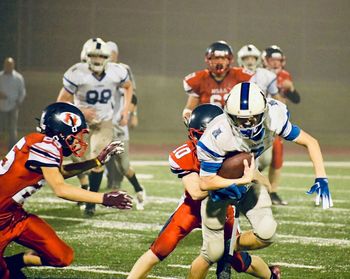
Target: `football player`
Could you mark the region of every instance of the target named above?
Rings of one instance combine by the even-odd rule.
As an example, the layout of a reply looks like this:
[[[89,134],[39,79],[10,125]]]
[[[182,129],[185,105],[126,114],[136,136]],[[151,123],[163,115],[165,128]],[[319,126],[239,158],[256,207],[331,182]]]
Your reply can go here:
[[[190,74],[185,77],[183,81],[184,90],[188,95],[187,103],[183,111],[183,118],[188,120],[193,109],[200,104],[209,103],[218,105],[223,108],[228,94],[232,87],[238,83],[249,80],[252,76],[243,72],[237,67],[231,67],[234,61],[232,49],[225,41],[218,41],[211,44],[207,49],[205,55],[205,61],[207,65],[207,68]]]
[[[197,154],[200,161],[200,187],[202,191],[215,190],[229,187],[238,188],[247,186],[238,185],[233,179],[225,179],[216,175],[226,155],[238,152],[251,152],[257,158],[268,148],[272,145],[273,138],[278,135],[289,141],[293,141],[298,144],[306,147],[312,161],[316,178],[314,184],[307,193],[311,194],[317,192],[316,205],[320,205],[320,199],[324,209],[331,208],[333,204],[328,185],[328,181],[320,148],[317,140],[289,121],[289,112],[284,104],[276,100],[268,98],[255,83],[243,82],[235,86],[230,92],[224,109],[226,113],[215,118],[208,126],[197,145]],[[266,187],[260,187],[260,183],[249,183],[249,189],[238,204],[238,208],[248,219],[252,226],[253,230],[237,237],[236,249],[256,249],[265,247],[271,244],[274,240],[277,224],[272,215],[271,202]],[[222,238],[224,225],[221,218],[225,211],[225,206],[214,212],[208,208],[202,210],[202,226],[217,233],[217,239],[212,240],[212,246],[217,240],[218,246],[223,250]],[[216,251],[211,257],[217,259],[217,254],[223,253],[223,251]],[[208,205],[212,204],[208,199],[201,204]],[[247,179],[245,183],[252,182]],[[216,219],[214,213],[219,215]],[[212,213],[210,217],[208,212]]]
[[[63,79],[63,87],[60,92],[57,101],[73,103],[81,109],[89,125],[90,131],[89,137],[90,147],[90,158],[95,157],[99,150],[103,147],[106,142],[110,142],[113,137],[113,127],[112,120],[115,102],[115,98],[120,98],[121,94],[116,88],[121,87],[125,89],[124,105],[121,111],[121,116],[120,125],[123,126],[127,125],[129,111],[132,95],[132,87],[127,70],[119,64],[109,62],[110,49],[102,39],[97,38],[86,41],[85,51],[87,63],[77,63],[65,72]],[[89,183],[90,191],[98,192],[101,184],[104,169],[102,165],[91,170],[89,177]],[[94,215],[95,209],[95,204],[87,204],[85,210],[85,216],[90,217]]]
[[[106,165],[108,171],[107,176],[107,187],[118,189],[120,188],[123,177],[126,176],[129,181],[132,185],[136,194],[136,210],[143,210],[146,196],[146,193],[143,186],[139,183],[134,170],[130,167],[129,152],[129,125],[134,128],[137,124],[137,103],[135,79],[129,66],[123,63],[118,63],[118,58],[119,52],[117,44],[111,41],[106,43],[110,48],[111,52],[110,61],[121,65],[127,69],[131,81],[133,85],[133,94],[131,102],[128,125],[122,126],[118,125],[121,119],[121,110],[123,109],[124,99],[124,88],[118,88],[121,92],[122,98],[116,100],[115,109],[112,121],[114,128],[114,137],[124,143],[124,153],[119,156],[112,159]]]
[[[237,56],[237,61],[242,71],[252,76],[249,81],[255,83],[266,93],[268,97],[278,97],[277,79],[276,74],[264,68],[260,67],[261,63],[261,53],[259,49],[255,46],[251,44],[245,45],[238,51]]]
[[[20,139],[12,149],[0,162],[0,218],[0,278],[6,279],[11,278],[26,278],[20,270],[26,266],[37,266],[41,265],[59,267],[70,265],[73,259],[74,253],[72,248],[59,238],[51,226],[38,216],[26,212],[23,208],[24,202],[42,187],[46,181],[56,196],[67,200],[88,202],[121,209],[130,209],[132,205],[130,196],[123,192],[117,191],[106,193],[95,193],[78,188],[66,183],[63,178],[70,177],[80,172],[94,167],[103,165],[112,154],[122,152],[121,142],[113,142],[100,152],[96,158],[75,164],[61,166],[63,158],[72,154],[79,157],[83,156],[87,146],[83,136],[88,132],[84,116],[78,108],[68,103],[55,103],[48,106],[43,112],[41,116],[38,129],[39,133],[32,133]],[[4,258],[3,254],[5,249],[13,241],[31,249],[30,253],[22,253]]]
[[[286,104],[287,104],[288,100],[297,105],[300,101],[300,94],[296,90],[292,81],[291,74],[284,69],[286,62],[286,58],[281,48],[275,45],[272,45],[264,50],[262,57],[264,65],[266,68],[277,75],[277,84],[279,91],[276,99]],[[273,144],[272,153],[272,159],[271,164],[269,170],[269,178],[271,182],[271,191],[270,196],[273,204],[278,205],[288,205],[287,201],[283,200],[277,193],[279,182],[280,184],[280,179],[283,162],[283,142],[280,137],[276,137]]]
[[[184,144],[180,146],[170,153],[169,160],[171,171],[181,179],[184,186],[185,191],[184,195],[175,211],[168,220],[156,239],[152,244],[149,250],[140,257],[133,267],[128,277],[130,279],[145,278],[154,266],[167,257],[176,247],[179,242],[190,233],[193,229],[201,227],[201,202],[208,195],[208,191],[202,191],[199,186],[199,163],[196,153],[196,144],[200,138],[209,122],[217,116],[223,113],[222,109],[217,106],[209,104],[204,104],[195,108],[188,123],[189,133],[189,140]],[[246,272],[250,274],[256,274],[265,279],[263,275],[270,274],[270,270],[260,257],[251,256],[246,252],[236,252],[232,257],[228,258],[229,263],[239,272]],[[193,263],[190,273],[190,278],[204,278],[207,273],[211,263],[204,258],[198,258]],[[232,206],[227,206],[225,213],[225,240],[231,237],[234,218],[234,212]]]

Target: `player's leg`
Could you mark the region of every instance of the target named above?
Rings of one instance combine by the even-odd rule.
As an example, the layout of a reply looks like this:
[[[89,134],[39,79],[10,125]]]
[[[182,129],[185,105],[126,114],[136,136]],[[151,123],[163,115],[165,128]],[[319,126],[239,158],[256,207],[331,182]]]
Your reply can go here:
[[[236,248],[238,251],[245,250],[249,250],[260,249],[270,245],[274,240],[275,233],[277,228],[277,223],[274,219],[272,212],[271,205],[271,201],[268,193],[266,188],[258,184],[254,184],[248,191],[245,197],[239,202],[238,208],[248,219],[252,226],[253,230],[251,231],[243,232],[237,239]]]
[[[107,188],[110,189],[120,189],[121,187],[121,183],[123,179],[124,175],[120,170],[118,166],[118,158],[115,156],[114,156],[106,163],[107,175]]]
[[[227,261],[229,261],[232,267],[236,272],[241,273],[243,272],[255,277],[265,279],[279,279],[279,277],[276,277],[277,273],[272,272],[271,268],[267,265],[263,259],[258,256],[252,255],[248,255],[250,254],[244,251],[242,252],[235,252],[233,256],[227,257]]]
[[[225,201],[214,202],[208,197],[202,201],[201,211],[202,223],[202,230],[203,244],[201,250],[201,254],[202,258],[208,262],[209,266],[219,260],[223,256],[224,252],[224,229],[226,218],[227,207],[228,203]],[[196,271],[192,266],[190,270]]]
[[[276,205],[287,205],[288,203],[281,198],[277,193],[278,191],[278,187],[280,183],[280,180],[283,163],[283,142],[281,138],[282,137],[275,137],[273,144],[272,154],[272,158],[269,170],[269,178],[271,185],[271,191],[270,196],[273,204]]]
[[[23,228],[22,232],[14,241],[35,251],[24,255],[24,261],[26,266],[41,265],[59,267],[69,266],[72,262],[74,257],[74,253],[73,249],[60,239],[50,225],[40,218],[34,215],[30,215],[23,223]]]
[[[107,143],[111,142],[113,135],[113,126],[111,121],[105,121],[100,123],[95,126],[91,126],[90,135],[90,158],[94,158],[98,156],[100,151],[105,147]],[[94,192],[98,192],[102,181],[104,168],[101,166],[95,168],[90,171],[89,177],[89,181],[90,191]],[[90,217],[94,215],[96,205],[92,203],[87,203],[85,210],[85,216]]]
[[[199,255],[191,264],[191,265],[187,279],[201,279],[206,278],[207,275],[210,267],[212,265],[205,259],[204,259],[202,255]]]
[[[130,164],[129,155],[129,141],[124,141],[124,153],[119,156],[118,159],[119,167],[121,170],[125,175],[133,187],[136,194],[136,209],[139,210],[143,210],[144,208],[144,202],[146,197],[146,193],[144,188],[139,182],[136,176],[136,175],[135,171],[131,168]]]
[[[128,279],[134,279],[145,278],[155,265],[166,258],[176,247],[179,242],[195,228],[200,227],[200,201],[190,202],[186,201],[180,205],[169,219],[162,229],[157,238],[152,244],[149,250],[140,257],[134,265],[129,274]]]

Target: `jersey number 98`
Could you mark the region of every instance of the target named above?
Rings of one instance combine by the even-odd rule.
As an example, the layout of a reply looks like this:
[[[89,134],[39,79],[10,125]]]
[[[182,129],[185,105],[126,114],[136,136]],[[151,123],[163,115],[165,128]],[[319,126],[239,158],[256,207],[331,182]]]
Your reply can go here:
[[[99,92],[95,90],[89,90],[86,94],[87,103],[93,105],[97,103],[107,104],[110,99],[112,95],[112,93],[110,89],[105,89],[100,92]]]

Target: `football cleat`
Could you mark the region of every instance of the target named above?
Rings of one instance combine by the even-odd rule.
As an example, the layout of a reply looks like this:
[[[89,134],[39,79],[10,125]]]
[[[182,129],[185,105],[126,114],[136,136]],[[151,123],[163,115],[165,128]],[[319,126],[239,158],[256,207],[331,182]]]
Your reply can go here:
[[[146,199],[146,194],[145,190],[141,191],[140,191],[136,193],[136,209],[139,210],[144,210],[144,203]]]
[[[273,205],[288,205],[288,202],[282,199],[276,192],[272,192],[271,194],[270,192],[270,197]]]

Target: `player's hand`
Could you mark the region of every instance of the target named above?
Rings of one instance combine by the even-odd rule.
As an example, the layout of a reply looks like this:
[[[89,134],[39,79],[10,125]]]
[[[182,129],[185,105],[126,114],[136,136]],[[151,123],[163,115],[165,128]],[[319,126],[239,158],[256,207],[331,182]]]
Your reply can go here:
[[[243,175],[241,179],[241,183],[239,184],[246,184],[251,183],[254,178],[255,170],[255,163],[254,156],[252,156],[251,160],[251,164],[249,165],[247,160],[246,159],[243,161],[244,165],[244,171]]]
[[[80,107],[80,109],[84,115],[87,122],[94,122],[94,121],[96,117],[96,110],[94,108],[88,107],[82,108],[84,107]]]
[[[126,192],[120,191],[111,191],[113,192],[104,193],[103,197],[103,201],[102,203],[104,206],[116,208],[121,209],[131,209],[132,207],[132,197],[127,194]]]
[[[316,178],[315,181],[314,185],[305,193],[310,194],[312,194],[316,192],[316,195],[315,204],[318,205],[320,204],[320,200],[322,199],[322,203],[323,209],[327,209],[333,206],[333,203],[330,191],[329,190],[328,183],[328,179],[326,178]]]
[[[115,141],[113,141],[106,146],[100,153],[97,157],[97,158],[101,164],[106,164],[104,163],[108,162],[111,157],[111,156],[116,155],[122,154],[124,151],[124,145],[121,141],[117,140]]]
[[[210,195],[211,199],[215,202],[222,200],[232,199],[233,200],[238,200],[242,198],[243,194],[244,194],[247,192],[247,188],[244,186],[238,186],[235,184],[233,184],[229,186],[228,187],[213,191],[210,191]]]
[[[283,89],[286,91],[294,91],[295,89],[292,81],[290,80],[284,80],[282,84]]]
[[[122,126],[126,126],[128,123],[129,118],[129,114],[128,110],[124,109],[121,113],[121,118],[119,122],[119,125]]]

